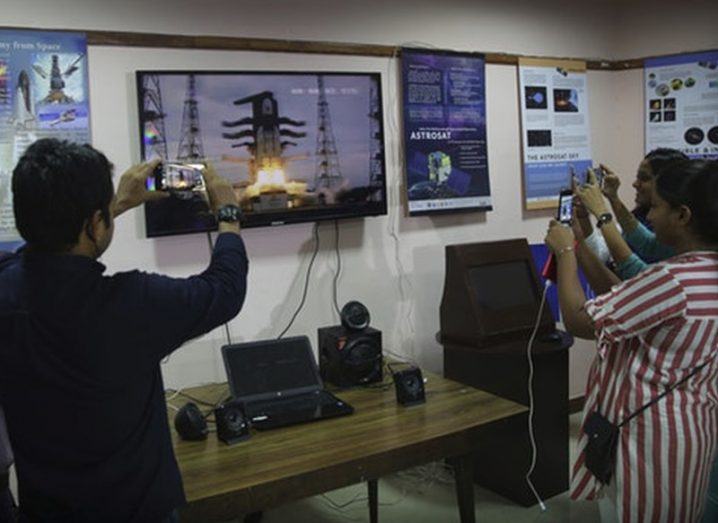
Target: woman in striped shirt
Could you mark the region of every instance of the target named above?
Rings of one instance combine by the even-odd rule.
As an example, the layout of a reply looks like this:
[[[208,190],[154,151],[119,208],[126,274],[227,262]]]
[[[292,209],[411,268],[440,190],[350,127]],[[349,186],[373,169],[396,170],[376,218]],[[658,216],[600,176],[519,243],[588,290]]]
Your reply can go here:
[[[709,472],[718,440],[718,357],[718,162],[684,161],[668,166],[656,178],[648,217],[659,240],[675,249],[677,255],[653,266],[634,278],[621,283],[594,300],[586,301],[578,278],[572,230],[555,222],[551,224],[546,241],[558,260],[558,289],[562,315],[567,330],[579,337],[598,340],[598,352],[588,377],[584,418],[596,411],[616,425],[683,379],[687,380],[620,428],[614,474],[609,485],[602,485],[585,466],[586,434],[579,437],[579,455],[574,465],[571,492],[573,499],[596,499],[603,496],[602,519],[626,522],[694,522],[699,520],[705,499]]]

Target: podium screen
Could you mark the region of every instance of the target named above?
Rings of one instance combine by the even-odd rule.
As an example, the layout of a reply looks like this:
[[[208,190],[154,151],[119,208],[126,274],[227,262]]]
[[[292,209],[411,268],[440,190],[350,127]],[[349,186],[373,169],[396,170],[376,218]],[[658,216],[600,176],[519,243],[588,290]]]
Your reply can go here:
[[[472,289],[479,305],[489,310],[498,312],[519,306],[529,306],[537,304],[537,299],[531,274],[526,262],[522,260],[478,266],[469,268],[469,277]]]

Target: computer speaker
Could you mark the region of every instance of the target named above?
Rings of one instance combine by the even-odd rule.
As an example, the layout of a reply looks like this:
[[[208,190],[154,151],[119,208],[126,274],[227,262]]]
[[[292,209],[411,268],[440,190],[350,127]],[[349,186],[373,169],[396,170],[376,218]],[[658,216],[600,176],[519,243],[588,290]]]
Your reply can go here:
[[[412,367],[396,371],[391,371],[395,386],[397,402],[404,406],[408,406],[425,403],[425,393],[423,377],[421,371],[418,367]]]
[[[218,439],[229,445],[234,444],[247,439],[250,437],[249,426],[249,422],[240,403],[235,401],[230,401],[221,405],[214,410]]]
[[[323,380],[340,387],[347,387],[363,385],[379,382],[383,379],[382,335],[380,330],[369,327],[358,330],[353,330],[340,326],[333,326],[318,329],[320,373]]]
[[[183,440],[196,441],[204,440],[207,438],[208,430],[206,419],[195,403],[188,402],[177,411],[174,420],[174,425],[177,432]]]
[[[344,328],[350,331],[360,331],[369,327],[370,321],[370,314],[367,308],[361,302],[355,301],[350,301],[344,305],[340,312],[341,323]]]

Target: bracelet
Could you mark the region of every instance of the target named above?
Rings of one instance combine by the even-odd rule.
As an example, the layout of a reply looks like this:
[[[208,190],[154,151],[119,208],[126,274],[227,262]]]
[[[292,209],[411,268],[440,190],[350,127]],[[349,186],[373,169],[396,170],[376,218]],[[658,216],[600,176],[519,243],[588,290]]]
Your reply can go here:
[[[556,255],[557,257],[566,252],[574,251],[574,247],[572,246],[566,246],[556,252]]]

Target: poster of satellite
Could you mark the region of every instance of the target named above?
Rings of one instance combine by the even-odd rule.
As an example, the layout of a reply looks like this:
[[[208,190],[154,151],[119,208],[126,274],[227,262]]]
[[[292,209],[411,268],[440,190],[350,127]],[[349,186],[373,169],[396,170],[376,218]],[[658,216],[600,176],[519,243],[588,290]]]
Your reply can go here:
[[[492,210],[491,201],[486,132],[485,61],[483,55],[405,48],[402,52],[402,100],[407,196],[409,215]]]

